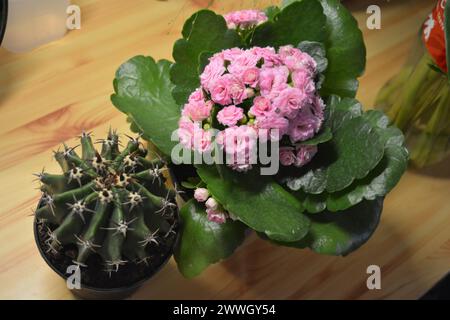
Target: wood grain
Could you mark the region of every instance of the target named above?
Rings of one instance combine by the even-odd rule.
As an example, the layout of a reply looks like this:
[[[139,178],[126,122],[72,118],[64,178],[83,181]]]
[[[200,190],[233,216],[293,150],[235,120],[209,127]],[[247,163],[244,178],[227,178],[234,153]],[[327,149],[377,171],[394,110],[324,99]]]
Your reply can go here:
[[[70,32],[62,39],[25,54],[12,54],[0,49],[0,284],[0,299],[69,299],[73,297],[61,279],[49,269],[39,255],[33,239],[31,211],[39,197],[30,174],[45,168],[49,171],[56,171],[58,165],[50,159],[52,150],[65,140],[71,141],[83,128],[102,136],[111,125],[126,133],[128,129],[124,116],[114,109],[109,101],[115,69],[126,59],[139,54],[151,55],[157,58],[171,58],[172,43],[178,38],[183,21],[195,11],[208,6],[220,12],[242,8],[263,7],[276,1],[202,0],[129,0],[74,0],[82,9],[82,29]],[[345,258],[321,256],[309,252],[274,246],[250,236],[231,258],[210,268],[195,280],[182,279],[173,261],[132,297],[140,299],[188,298],[211,299],[369,299],[418,298],[447,272],[450,266],[450,175],[447,165],[437,171],[407,173],[398,186],[386,200],[381,223],[373,238],[358,251]],[[379,1],[382,11],[382,30],[369,30],[365,27],[366,7],[378,1],[365,1],[347,1],[357,17],[364,34],[368,50],[367,70],[362,79],[358,97],[369,109],[379,88],[398,71],[407,56],[420,24],[429,12],[436,0]],[[366,268],[373,264],[380,265],[382,272],[382,290],[369,291],[366,286]]]

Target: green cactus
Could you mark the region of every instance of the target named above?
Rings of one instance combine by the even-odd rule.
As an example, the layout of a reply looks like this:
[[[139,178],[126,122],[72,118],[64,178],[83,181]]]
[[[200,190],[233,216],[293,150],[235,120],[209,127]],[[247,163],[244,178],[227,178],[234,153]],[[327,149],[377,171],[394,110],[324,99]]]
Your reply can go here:
[[[111,129],[106,139],[96,141],[102,145],[100,154],[96,150],[90,134],[84,132],[80,137],[82,153],[79,157],[74,149],[64,144],[64,151],[56,151],[54,155],[64,174],[58,175],[43,172],[36,175],[41,183],[42,197],[35,215],[38,224],[47,228],[46,242],[49,251],[56,252],[64,245],[75,244],[79,253],[73,263],[86,267],[89,256],[93,254],[99,254],[103,260],[107,271],[117,271],[121,265],[130,262],[148,262],[151,247],[174,238],[169,236],[175,233],[177,220],[176,216],[175,191],[166,188],[163,173],[165,163],[162,159],[150,160],[146,159],[147,151],[137,139],[129,137],[129,141],[122,151],[119,150],[119,136]]]

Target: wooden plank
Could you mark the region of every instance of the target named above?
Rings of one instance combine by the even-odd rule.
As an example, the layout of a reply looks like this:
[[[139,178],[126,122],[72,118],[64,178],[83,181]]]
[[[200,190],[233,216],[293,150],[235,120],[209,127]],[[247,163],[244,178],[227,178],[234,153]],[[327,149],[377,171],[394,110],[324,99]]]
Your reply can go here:
[[[114,109],[109,101],[115,69],[126,59],[139,54],[150,54],[157,58],[171,58],[171,46],[179,36],[183,21],[197,10],[208,6],[220,12],[253,7],[264,7],[277,1],[237,0],[130,0],[74,0],[82,8],[82,29],[70,32],[62,39],[26,54],[12,54],[0,49],[0,187],[0,284],[0,298],[62,299],[73,298],[62,280],[48,268],[40,257],[33,240],[31,210],[35,206],[38,196],[30,174],[45,168],[51,172],[57,169],[56,163],[50,160],[51,150],[56,149],[61,141],[73,139],[82,129],[91,130],[99,137],[111,126],[123,132],[129,132],[125,117]],[[415,299],[425,292],[448,271],[450,264],[450,174],[447,167],[430,176],[410,171],[387,199],[381,223],[373,238],[358,251],[345,258],[321,256],[309,252],[274,246],[250,236],[231,258],[210,268],[195,280],[182,279],[173,261],[135,294],[134,298],[156,299],[169,298],[237,299],[270,298],[283,299],[342,298],[346,299],[401,298]],[[382,9],[382,30],[369,30],[365,27],[366,7],[374,1],[347,1],[357,17],[367,42],[368,63],[358,96],[367,108],[371,107],[378,89],[400,69],[416,37],[419,26],[436,0],[391,1],[378,1]],[[366,286],[366,267],[372,264],[380,265],[382,270],[382,290],[369,291]]]

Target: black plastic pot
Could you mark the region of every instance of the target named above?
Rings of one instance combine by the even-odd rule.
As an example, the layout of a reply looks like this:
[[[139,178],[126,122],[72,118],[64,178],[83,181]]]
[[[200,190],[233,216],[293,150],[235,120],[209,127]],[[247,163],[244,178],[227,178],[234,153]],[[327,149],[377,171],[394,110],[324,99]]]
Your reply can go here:
[[[70,289],[72,293],[78,297],[85,299],[96,299],[100,300],[113,299],[123,299],[129,296],[142,286],[145,282],[149,280],[165,266],[172,256],[174,248],[177,246],[180,236],[179,228],[178,226],[176,237],[172,247],[163,261],[155,270],[144,278],[127,286],[114,288],[101,288],[85,285],[81,282],[81,289]],[[52,270],[60,276],[65,281],[67,280],[68,276],[55,266],[49,258],[45,249],[41,247],[40,235],[39,234],[37,221],[35,220],[33,226],[36,245],[42,257]],[[179,226],[179,213],[177,209],[175,213],[177,221],[177,225]]]
[[[0,45],[1,45],[6,29],[7,20],[8,12],[8,0],[0,0]]]

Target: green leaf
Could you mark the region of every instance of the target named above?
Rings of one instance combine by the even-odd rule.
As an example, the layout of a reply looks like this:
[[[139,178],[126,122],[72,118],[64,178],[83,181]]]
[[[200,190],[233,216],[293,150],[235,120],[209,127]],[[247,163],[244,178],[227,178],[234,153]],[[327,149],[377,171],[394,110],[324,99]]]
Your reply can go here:
[[[199,73],[200,55],[204,52],[215,53],[228,48],[237,47],[241,46],[242,42],[240,37],[235,30],[229,30],[224,19],[221,15],[217,15],[213,12],[208,10],[201,10],[189,18],[184,25],[182,33],[183,38],[176,41],[173,50],[173,56],[175,63],[172,67],[170,74],[171,79],[175,86],[173,93],[176,102],[181,105],[185,104],[189,96],[200,84]]]
[[[207,184],[208,189],[214,197],[223,205],[225,209],[231,213],[244,223],[256,231],[265,233],[271,239],[290,242],[291,241],[297,241],[304,237],[308,231],[309,225],[309,220],[302,214],[303,208],[297,199],[278,184],[273,181],[271,177],[259,175],[258,168],[245,174],[241,173],[237,173],[224,166],[219,167],[220,173],[215,166],[198,165],[197,171],[202,180]]]
[[[348,121],[363,114],[362,106],[358,100],[350,98],[341,98],[337,96],[331,96],[328,100],[326,110],[326,119],[324,127],[330,127],[333,132],[337,132],[341,127],[346,125]]]
[[[270,20],[256,27],[251,40],[251,46],[266,46],[277,47],[290,44],[296,46],[303,41],[308,41],[325,42],[326,38],[326,18],[323,13],[323,8],[317,0],[302,0],[304,1],[294,3],[286,7],[276,16],[274,20]]]
[[[366,112],[362,115],[375,127],[377,127],[381,129],[386,129],[388,126],[390,122],[389,118],[382,112],[378,110],[370,110]],[[399,142],[403,144],[403,141]]]
[[[134,133],[142,135],[143,138],[148,141],[150,140],[150,137],[149,137],[143,133],[137,125],[130,116],[127,116],[126,119],[127,123],[131,124],[130,125],[130,130]]]
[[[203,72],[205,68],[209,63],[209,59],[215,54],[211,52],[202,52],[199,57],[198,72],[198,74],[204,73]]]
[[[132,123],[132,128],[144,133],[146,139],[150,139],[165,155],[170,155],[173,147],[177,142],[171,141],[172,132],[178,128],[178,122],[180,115],[180,108],[173,99],[171,93],[173,86],[169,78],[170,62],[165,60],[161,60],[156,63],[152,57],[136,56],[120,66],[116,73],[114,84],[115,93],[111,97],[112,103],[121,111],[127,115]]]
[[[295,2],[301,1],[299,0],[282,0],[281,7],[283,9],[289,5]]]
[[[181,208],[180,213],[182,221],[182,227],[179,244],[176,249],[174,256],[179,270],[186,278],[192,278],[200,274],[206,268],[210,265],[218,262],[230,256],[234,251],[244,240],[246,227],[242,223],[228,219],[226,223],[222,224],[211,222],[207,219],[207,215],[203,206],[193,199],[191,199]]]
[[[364,200],[373,200],[378,197],[384,196],[390,192],[396,185],[407,168],[408,158],[408,152],[404,145],[404,138],[402,132],[398,129],[394,127],[387,127],[389,120],[381,111],[375,110],[370,110],[363,115],[374,127],[384,145],[384,154],[382,159],[378,165],[367,176],[362,179],[354,181],[350,186],[339,192],[335,193],[329,193],[325,192],[318,195],[306,194],[301,191],[295,193],[295,194],[309,213],[317,213],[327,209],[333,212],[344,210],[349,208],[359,203]]]
[[[329,101],[327,119],[324,127],[329,127],[333,133],[333,139],[320,146],[318,153],[311,164],[305,168],[306,172],[302,171],[300,176],[287,176],[282,179],[292,191],[302,190],[307,193],[314,194],[319,194],[325,191],[331,193],[341,191],[350,185],[354,180],[364,178],[380,161],[383,156],[384,144],[377,132],[370,122],[359,115],[361,111],[359,103],[355,100],[349,98],[341,99],[333,97]]]
[[[274,20],[274,19],[279,12],[280,12],[280,8],[276,6],[268,6],[264,11],[266,15],[269,20]]]
[[[364,201],[349,209],[337,213],[325,212],[308,216],[311,220],[311,227],[307,236],[301,241],[294,243],[287,243],[277,242],[277,244],[300,248],[308,247],[319,254],[334,255],[347,255],[361,246],[369,239],[377,227],[379,223],[382,211],[383,202],[383,198],[378,198],[372,201]]]
[[[327,68],[328,64],[328,60],[326,56],[326,50],[324,44],[319,42],[307,41],[303,41],[298,45],[298,49],[309,54],[316,62],[317,64],[317,70],[319,73],[323,73]]]
[[[332,139],[333,137],[330,127],[325,127],[322,131],[314,137],[308,140],[301,142],[300,145],[316,145],[324,143]]]
[[[370,121],[376,127],[376,131],[380,137],[384,145],[384,154],[382,160],[368,176],[360,180],[355,181],[351,186],[338,193],[328,195],[327,200],[327,208],[331,211],[336,211],[346,209],[364,200],[373,200],[378,197],[387,195],[396,185],[407,168],[408,158],[408,152],[404,145],[404,137],[401,131],[395,127],[386,127],[388,119],[381,111],[372,110],[364,114],[364,117]]]
[[[327,28],[329,35],[326,45],[327,49],[328,67],[325,76],[325,81],[321,90],[321,95],[327,95],[336,94],[345,97],[355,97],[358,87],[358,82],[356,79],[364,73],[366,62],[366,50],[362,33],[355,18],[352,15],[339,0],[320,0],[327,18]]]
[[[383,155],[383,145],[377,133],[369,122],[361,117],[350,119],[346,125],[342,127],[335,133],[333,141],[334,150],[336,153],[336,161],[330,164],[327,170],[327,179],[326,188],[327,192],[334,192],[342,190],[349,185],[356,179],[364,178],[379,162]]]
[[[301,202],[306,211],[311,214],[312,213],[318,213],[324,211],[326,208],[326,198],[328,194],[325,192],[326,193],[316,194],[318,195],[312,194],[307,194],[302,191],[298,191],[293,193]]]
[[[325,73],[325,81],[322,86],[321,93],[324,96],[335,94],[344,97],[355,97],[358,87],[358,82],[357,78],[363,74],[366,62],[366,51],[361,30],[359,28],[356,20],[348,9],[337,0],[318,0],[321,4],[323,8],[323,12],[326,17],[326,29],[324,33],[327,36],[325,41],[316,40],[325,44],[327,51],[328,67]],[[282,12],[289,9],[297,2],[302,3],[307,0],[284,0],[282,6]],[[316,13],[311,12],[311,19],[314,19]],[[291,45],[295,45],[299,42],[292,42]],[[309,28],[313,28],[314,24],[312,24]],[[304,26],[299,23],[298,26]]]
[[[196,185],[193,184],[187,181],[182,181],[181,184],[181,186],[187,189],[196,189]]]

